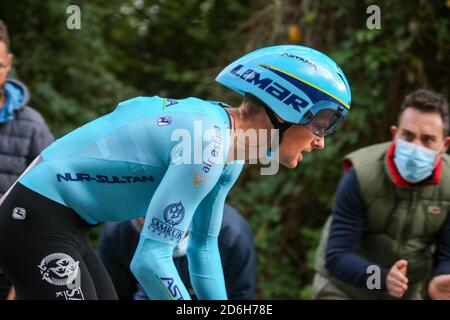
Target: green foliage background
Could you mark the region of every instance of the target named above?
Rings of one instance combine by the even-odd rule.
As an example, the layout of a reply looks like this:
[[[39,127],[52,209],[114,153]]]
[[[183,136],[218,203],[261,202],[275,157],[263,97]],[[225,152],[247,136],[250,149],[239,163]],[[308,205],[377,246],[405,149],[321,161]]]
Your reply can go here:
[[[389,126],[395,123],[397,110],[405,94],[419,87],[430,88],[449,96],[450,57],[449,0],[396,1],[321,0],[315,1],[273,0],[138,0],[42,1],[0,1],[0,17],[9,27],[12,51],[15,56],[14,74],[27,84],[32,94],[31,105],[42,113],[57,137],[113,109],[118,102],[139,95],[156,95],[180,98],[190,96],[223,101],[236,106],[241,98],[213,82],[214,77],[227,63],[251,50],[269,45],[295,43],[311,46],[329,54],[343,69],[349,80],[353,95],[351,115],[338,132],[327,139],[325,151],[308,155],[296,170],[281,169],[278,175],[261,177],[257,167],[247,167],[229,196],[229,203],[238,208],[251,224],[258,253],[258,297],[268,299],[309,299],[315,249],[319,239],[321,227],[332,208],[335,190],[341,174],[340,160],[346,153],[359,147],[389,139]],[[81,7],[81,30],[68,30],[66,26],[67,8],[71,3]],[[370,30],[366,27],[367,7],[375,3],[381,8],[381,30]],[[294,27],[300,38],[294,39],[288,32]]]

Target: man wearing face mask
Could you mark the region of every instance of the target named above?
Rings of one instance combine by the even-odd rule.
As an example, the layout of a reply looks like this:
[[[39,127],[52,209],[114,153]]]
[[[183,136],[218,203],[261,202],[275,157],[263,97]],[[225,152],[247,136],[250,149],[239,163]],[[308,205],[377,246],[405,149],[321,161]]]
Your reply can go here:
[[[450,299],[450,188],[450,157],[446,154],[450,141],[449,134],[449,116],[448,103],[442,95],[428,90],[420,89],[406,96],[399,113],[397,126],[391,126],[393,141],[363,148],[344,157],[344,174],[338,187],[334,209],[324,228],[316,259],[316,273],[313,287],[314,299],[418,299],[423,291],[432,299]]]
[[[223,218],[218,241],[220,254],[223,266],[226,289],[230,300],[255,299],[256,283],[256,255],[251,230],[244,218],[233,208],[225,204],[223,214]],[[144,221],[143,217],[129,221],[111,222],[106,222],[100,234],[99,245],[99,255],[111,278],[118,295],[119,299],[128,300],[132,299],[141,300],[149,299],[130,270],[130,263],[139,241],[139,237]],[[191,296],[195,299],[195,294],[190,281],[186,252],[189,240],[189,232],[174,249],[173,260],[182,280]]]

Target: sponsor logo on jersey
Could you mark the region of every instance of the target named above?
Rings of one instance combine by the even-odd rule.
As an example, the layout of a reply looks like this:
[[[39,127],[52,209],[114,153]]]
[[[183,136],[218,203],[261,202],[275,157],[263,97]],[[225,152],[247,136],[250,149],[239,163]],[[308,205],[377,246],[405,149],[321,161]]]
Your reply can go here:
[[[169,238],[169,240],[174,241],[176,240],[177,242],[182,240],[184,236],[184,232],[182,230],[175,228],[172,224],[166,223],[156,218],[152,218],[151,222],[148,228],[152,230],[152,232],[158,235],[164,235],[164,238]]]
[[[184,300],[183,295],[182,297],[181,291],[178,286],[179,285],[174,285],[175,280],[173,278],[169,277],[159,277],[159,280],[163,286],[167,289],[170,296],[173,300]]]
[[[164,116],[157,119],[157,125],[160,127],[170,125],[172,122],[172,120],[170,116]]]
[[[171,204],[164,209],[164,218],[166,222],[172,225],[177,225],[181,223],[183,221],[185,213],[185,210],[181,202],[180,200],[180,202]]]
[[[163,214],[165,222],[162,221],[156,218],[152,218],[150,225],[149,224],[148,229],[151,229],[153,233],[157,233],[158,236],[163,234],[164,238],[168,238],[172,241],[176,240],[177,242],[182,240],[185,232],[181,230],[174,227],[174,226],[179,224],[184,220],[185,210],[181,202],[171,204],[166,207]]]
[[[51,284],[58,286],[68,286],[74,282],[78,276],[80,271],[79,266],[79,261],[75,261],[72,257],[64,253],[53,253],[46,256],[37,267],[38,267],[43,280]]]
[[[56,292],[56,296],[57,300],[84,300],[84,297],[81,288],[77,288],[73,289],[59,292]]]
[[[24,220],[26,217],[26,209],[18,207],[15,207],[13,210],[12,214],[12,218],[18,220]]]
[[[163,109],[167,108],[165,107],[169,107],[171,106],[180,103],[176,100],[171,98],[164,98],[163,103]]]
[[[317,71],[317,69],[316,65],[312,62],[308,60],[305,58],[295,55],[287,53],[284,53],[280,56],[282,56],[294,59],[302,62],[313,68]]]
[[[214,137],[211,143],[206,147],[210,149],[211,150],[209,150],[207,159],[202,163],[202,172],[207,173],[209,172],[213,164],[217,162],[219,160],[218,157],[223,154],[222,146],[223,138],[222,133],[220,127],[216,126],[214,126]]]
[[[57,173],[56,178],[58,182],[66,181],[75,182],[79,181],[80,182],[87,182],[106,183],[111,184],[132,183],[154,182],[153,176],[116,176],[96,175],[92,175],[85,173]]]
[[[194,180],[192,185],[195,186],[199,185],[206,182],[207,180],[207,178],[203,176],[196,172],[195,172],[194,176]]]

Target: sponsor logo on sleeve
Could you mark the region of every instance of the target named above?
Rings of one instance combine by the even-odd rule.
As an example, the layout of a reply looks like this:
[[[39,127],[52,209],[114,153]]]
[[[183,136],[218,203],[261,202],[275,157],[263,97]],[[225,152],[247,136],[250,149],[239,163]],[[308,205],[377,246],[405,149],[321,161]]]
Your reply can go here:
[[[161,221],[160,219],[153,217],[148,228],[150,230],[154,233],[158,235],[163,235],[165,239],[169,239],[170,241],[174,241],[178,242],[182,240],[184,236],[185,232],[179,229],[174,227],[174,226],[179,224],[183,221],[185,213],[185,209],[181,202],[171,204],[167,206],[164,210],[164,220],[166,221]]]
[[[184,300],[184,299],[178,286],[179,285],[174,284],[175,280],[173,278],[169,277],[159,277],[159,279],[162,285],[166,288],[171,299],[176,300]]]

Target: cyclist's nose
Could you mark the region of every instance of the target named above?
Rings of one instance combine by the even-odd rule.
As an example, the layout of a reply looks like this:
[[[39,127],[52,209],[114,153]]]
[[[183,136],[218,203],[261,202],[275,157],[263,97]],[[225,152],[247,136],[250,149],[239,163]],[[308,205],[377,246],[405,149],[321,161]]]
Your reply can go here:
[[[325,146],[325,142],[324,137],[317,137],[313,140],[312,145],[312,146],[314,149],[318,149],[323,150]]]

